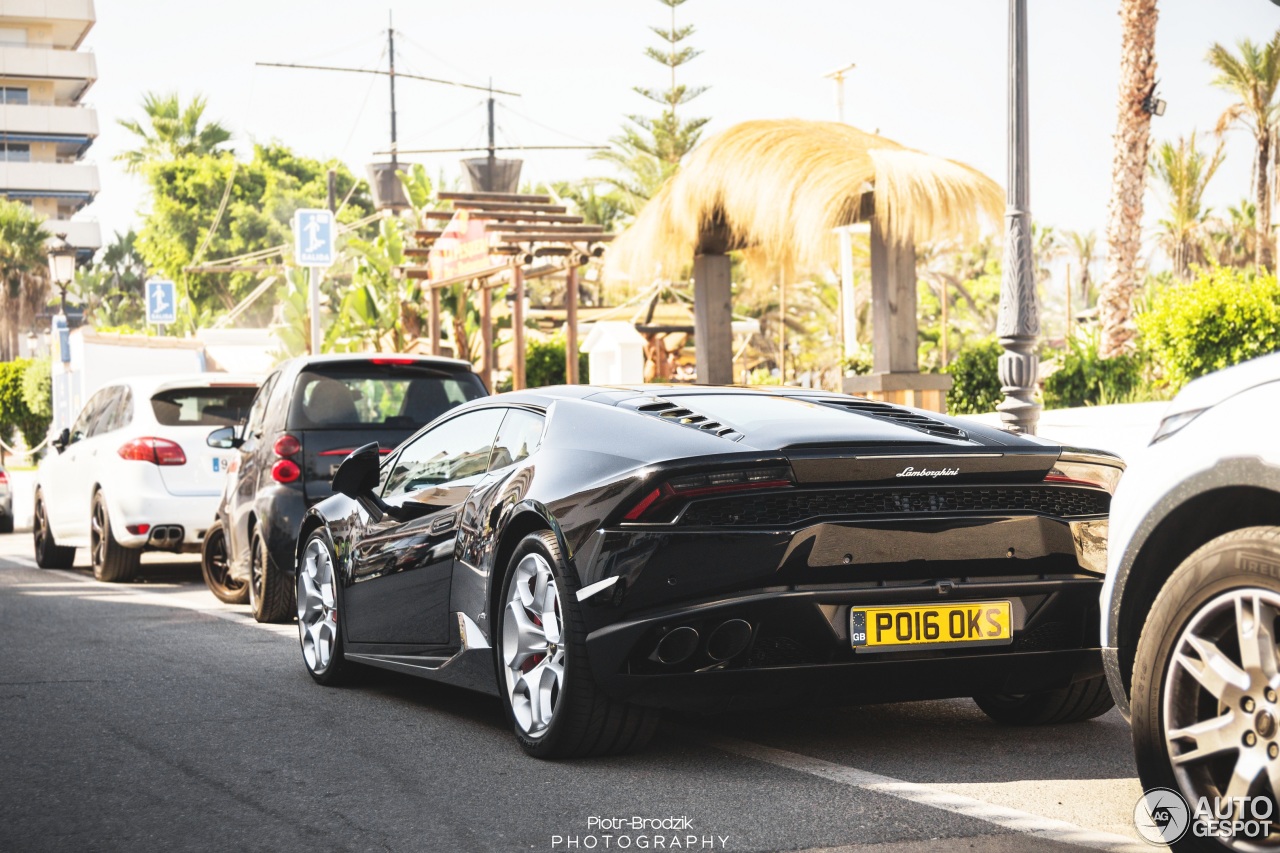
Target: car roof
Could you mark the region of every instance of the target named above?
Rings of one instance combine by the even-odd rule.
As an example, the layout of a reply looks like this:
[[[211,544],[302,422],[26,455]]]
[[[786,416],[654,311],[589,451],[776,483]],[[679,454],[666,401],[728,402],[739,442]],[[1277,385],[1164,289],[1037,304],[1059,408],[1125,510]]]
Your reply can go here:
[[[428,356],[398,353],[336,353],[311,356],[299,356],[292,360],[295,365],[304,365],[343,363],[368,362],[380,359],[393,359],[415,365],[435,367],[448,370],[474,372],[469,361],[439,356]]]
[[[218,386],[260,386],[265,377],[258,374],[206,372],[202,373],[149,375],[125,377],[105,384],[101,387],[108,387],[126,385],[140,394],[153,394],[163,390],[178,388],[196,388]]]

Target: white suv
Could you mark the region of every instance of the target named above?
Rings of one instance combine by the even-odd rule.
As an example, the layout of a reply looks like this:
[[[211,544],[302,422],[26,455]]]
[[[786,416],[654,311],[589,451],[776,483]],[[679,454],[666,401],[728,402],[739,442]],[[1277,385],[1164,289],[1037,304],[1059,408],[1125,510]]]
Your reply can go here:
[[[258,378],[214,373],[172,377],[145,377],[121,381],[98,390],[87,402],[72,426],[60,435],[38,469],[33,522],[35,557],[42,568],[70,568],[76,547],[89,547],[94,576],[103,581],[126,582],[135,576],[143,549],[196,550],[214,519],[233,452],[211,448],[205,441],[212,430],[241,422],[258,387]]]
[[[1280,773],[1280,467],[1280,352],[1192,381],[1172,402],[1149,447],[1132,459],[1111,504],[1108,572],[1102,595],[1102,641],[1105,667],[1116,704],[1132,719],[1137,763],[1144,788],[1172,787],[1194,805],[1203,797],[1263,797],[1275,808]],[[1186,844],[1204,843],[1188,832]]]

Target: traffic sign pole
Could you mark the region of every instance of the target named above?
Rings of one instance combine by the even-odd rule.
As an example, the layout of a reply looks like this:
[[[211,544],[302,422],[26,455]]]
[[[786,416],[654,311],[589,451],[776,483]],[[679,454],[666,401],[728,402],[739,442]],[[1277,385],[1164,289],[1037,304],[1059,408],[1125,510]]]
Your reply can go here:
[[[309,268],[310,351],[313,355],[320,354],[322,346],[320,319],[320,278],[322,271],[334,262],[336,254],[334,245],[336,233],[334,214],[327,209],[299,209],[294,215],[295,262],[300,266]]]
[[[310,267],[309,272],[310,339],[311,343],[311,354],[316,355],[320,354],[322,345],[320,319],[320,282],[321,270],[317,267]]]

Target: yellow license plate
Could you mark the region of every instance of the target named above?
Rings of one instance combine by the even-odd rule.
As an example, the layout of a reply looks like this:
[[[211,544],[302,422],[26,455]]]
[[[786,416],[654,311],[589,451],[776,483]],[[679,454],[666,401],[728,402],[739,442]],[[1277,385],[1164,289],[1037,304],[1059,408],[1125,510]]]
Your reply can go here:
[[[962,645],[966,646],[1006,644],[1012,641],[1011,603],[1006,601],[956,603],[943,605],[920,605],[866,608],[853,607],[850,613],[850,639],[856,651],[884,651],[908,646],[929,645]]]

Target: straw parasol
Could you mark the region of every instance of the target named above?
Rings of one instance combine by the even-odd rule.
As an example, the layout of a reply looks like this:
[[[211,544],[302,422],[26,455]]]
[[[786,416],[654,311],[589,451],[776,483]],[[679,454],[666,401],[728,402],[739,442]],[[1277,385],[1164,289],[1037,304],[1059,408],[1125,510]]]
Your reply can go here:
[[[645,281],[663,269],[669,276],[684,268],[712,235],[718,234],[719,250],[746,249],[775,265],[796,270],[821,268],[837,257],[833,229],[874,217],[885,240],[898,244],[972,235],[985,215],[998,222],[1004,205],[1004,192],[993,180],[968,165],[907,148],[889,139],[841,123],[794,120],[754,120],[734,126],[699,146],[613,245],[606,260],[605,276]]]

